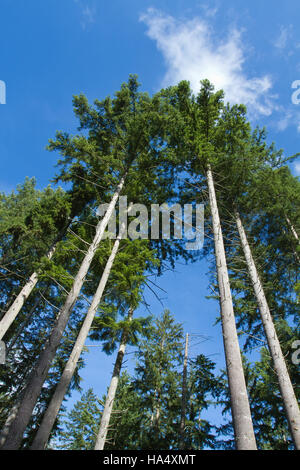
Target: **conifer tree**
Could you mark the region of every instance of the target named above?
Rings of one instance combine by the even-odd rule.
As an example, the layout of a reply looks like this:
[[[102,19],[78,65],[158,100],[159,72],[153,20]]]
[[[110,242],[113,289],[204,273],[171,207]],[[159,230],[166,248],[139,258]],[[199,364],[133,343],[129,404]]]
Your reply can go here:
[[[62,429],[59,433],[58,443],[55,439],[52,445],[57,449],[70,450],[93,450],[97,428],[97,423],[101,414],[101,403],[90,387],[75,404],[72,410],[66,414],[65,418],[60,425]]]
[[[123,187],[129,169],[134,172],[133,163],[137,157],[141,159],[153,152],[152,147],[157,126],[153,126],[150,118],[151,112],[156,116],[155,110],[156,102],[151,100],[149,96],[138,92],[138,85],[136,79],[131,77],[128,84],[124,84],[112,102],[109,98],[101,102],[96,102],[96,110],[89,107],[85,98],[82,96],[75,100],[75,111],[80,117],[81,129],[90,128],[89,138],[82,136],[71,138],[63,133],[58,133],[56,142],[50,142],[50,148],[59,149],[65,157],[62,174],[65,178],[65,167],[70,163],[72,171],[84,160],[85,165],[96,160],[96,165],[103,158],[112,174],[117,173],[118,177],[117,187],[113,192],[105,214],[102,220],[98,223],[93,241],[89,246],[87,252],[75,277],[73,285],[61,310],[54,328],[39,359],[31,379],[27,386],[17,414],[11,415],[9,419],[10,423],[5,442],[2,447],[9,449],[18,448],[38,396],[67,324],[71,312],[77,299],[90,266]]]
[[[185,151],[183,164],[187,165],[191,174],[198,175],[200,179],[206,176],[212,221],[217,275],[225,354],[229,387],[230,391],[232,411],[237,449],[256,449],[255,440],[241,357],[237,334],[229,279],[220,219],[216,196],[213,173],[214,166],[218,165],[219,151],[219,130],[218,125],[222,110],[224,109],[222,92],[213,93],[213,87],[208,80],[203,80],[200,92],[196,98],[192,96],[187,82],[183,82],[173,89],[173,95],[177,103],[177,112],[183,116],[184,148],[180,147],[181,151]]]

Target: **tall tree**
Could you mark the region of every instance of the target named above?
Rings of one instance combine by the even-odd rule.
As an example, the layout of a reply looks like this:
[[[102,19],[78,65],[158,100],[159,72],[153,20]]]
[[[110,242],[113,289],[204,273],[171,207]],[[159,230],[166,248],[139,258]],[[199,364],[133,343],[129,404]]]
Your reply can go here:
[[[183,81],[175,90],[179,111],[183,116],[186,129],[184,138],[186,155],[185,160],[189,167],[190,172],[201,177],[206,176],[211,211],[216,265],[224,345],[229,388],[230,389],[231,403],[237,449],[256,449],[255,438],[252,423],[249,403],[243,370],[239,344],[238,340],[232,299],[220,219],[216,196],[213,173],[213,166],[217,164],[219,155],[218,140],[218,124],[223,107],[223,92],[213,93],[213,86],[205,79],[197,98],[192,97],[188,84]]]
[[[75,112],[80,116],[81,128],[90,128],[89,138],[83,136],[71,138],[64,134],[58,133],[56,142],[51,142],[50,147],[60,150],[65,157],[62,174],[64,178],[66,165],[70,164],[72,169],[76,169],[85,154],[85,165],[102,158],[109,163],[108,167],[111,172],[117,171],[118,181],[117,187],[113,192],[104,217],[97,225],[95,235],[76,275],[70,292],[61,310],[56,323],[44,349],[40,356],[34,372],[27,386],[18,411],[8,418],[7,435],[3,448],[12,449],[18,448],[24,431],[30,418],[33,408],[59,344],[69,318],[104,232],[125,183],[126,176],[136,157],[143,158],[152,154],[153,134],[157,129],[152,124],[150,117],[151,112],[156,116],[156,101],[151,100],[149,96],[138,92],[138,85],[136,79],[131,77],[128,84],[124,84],[113,102],[109,99],[96,103],[97,109],[95,110],[88,106],[87,101],[82,96],[75,100]],[[108,152],[108,157],[104,152]]]
[[[103,294],[111,269],[113,263],[119,247],[120,241],[124,233],[121,231],[115,242],[111,253],[107,262],[96,292],[79,333],[70,356],[64,370],[62,376],[44,416],[31,448],[34,449],[43,449],[48,441],[51,431],[64,397],[74,373],[85,342],[88,335]]]
[[[95,440],[98,420],[101,414],[101,401],[96,396],[90,387],[75,404],[72,410],[66,414],[65,418],[61,423],[61,429],[58,436],[58,441],[51,442],[50,447],[67,450],[93,450]]]
[[[117,355],[109,388],[107,394],[102,415],[101,417],[100,426],[98,431],[94,449],[97,450],[103,450],[105,445],[107,435],[112,411],[114,402],[119,380],[124,356],[128,339],[128,327],[123,329],[122,335]],[[127,320],[130,324],[133,314],[133,309],[131,308],[128,313]]]
[[[241,204],[247,193],[247,185],[256,186],[255,176],[263,171],[275,180],[270,168],[282,165],[282,151],[276,152],[274,148],[268,149],[262,140],[254,141],[250,132],[250,127],[245,118],[245,108],[234,106],[231,109],[228,105],[222,116],[220,136],[224,146],[224,162],[226,166],[221,173],[225,176],[227,171],[234,171],[235,178],[240,177],[237,185],[233,181],[225,196],[229,212],[233,212],[248,270],[259,309],[262,323],[274,366],[277,373],[281,392],[286,411],[289,424],[296,448],[299,448],[300,440],[300,412],[293,388],[281,349],[262,283],[260,279],[246,234],[237,206]],[[282,208],[278,210],[280,206],[277,201],[277,214],[286,217],[286,209]],[[285,203],[287,209],[289,204]],[[275,186],[274,190],[279,189]]]
[[[3,195],[1,202],[1,230],[3,230],[2,244],[2,269],[11,276],[17,275],[17,284],[20,284],[20,278],[28,280],[11,302],[12,292],[9,301],[9,308],[3,314],[0,323],[0,340],[1,340],[17,316],[28,297],[38,282],[39,273],[36,269],[32,274],[27,272],[17,273],[20,263],[23,259],[23,268],[30,268],[23,257],[29,257],[25,250],[34,236],[36,244],[34,249],[31,245],[31,260],[36,262],[44,255],[47,245],[53,243],[45,257],[51,259],[55,251],[56,245],[66,232],[66,227],[71,224],[70,213],[70,202],[66,194],[60,189],[54,190],[49,186],[42,192],[35,189],[35,181],[27,179],[23,186],[18,186],[18,194]]]

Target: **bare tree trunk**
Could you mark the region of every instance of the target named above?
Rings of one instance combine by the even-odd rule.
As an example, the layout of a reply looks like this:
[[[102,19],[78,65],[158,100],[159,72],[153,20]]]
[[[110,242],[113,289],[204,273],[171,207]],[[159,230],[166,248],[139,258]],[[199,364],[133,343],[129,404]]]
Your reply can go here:
[[[70,356],[62,374],[60,381],[56,387],[55,392],[45,413],[31,447],[32,450],[39,450],[44,449],[47,443],[53,426],[67,390],[75,371],[87,337],[99,305],[115,258],[123,235],[124,231],[121,231],[115,242],[111,253],[107,262],[97,289],[82,326]]]
[[[1,340],[15,319],[19,313],[25,302],[38,282],[39,275],[38,272],[33,272],[29,279],[5,314],[3,316],[0,322],[0,340]],[[56,250],[57,245],[64,235],[67,229],[72,222],[70,218],[68,222],[64,227],[59,233],[56,238],[56,239],[50,248],[46,256],[50,260],[51,260]]]
[[[112,411],[115,397],[120,376],[120,373],[125,352],[128,336],[128,331],[123,331],[122,337],[119,348],[115,364],[112,377],[107,395],[99,429],[94,449],[97,450],[103,450],[104,448],[109,426]],[[132,320],[133,313],[133,309],[130,309],[128,316],[128,321]]]
[[[264,292],[255,264],[243,225],[239,214],[236,210],[235,216],[242,247],[247,264],[250,277],[258,304],[261,317],[268,345],[273,362],[275,371],[277,375],[280,389],[290,429],[296,449],[300,451],[300,411],[286,365],[273,321]]]
[[[289,218],[287,216],[285,217],[288,225],[294,237],[298,243],[300,243],[298,233],[296,231]]]
[[[10,342],[7,348],[7,354],[9,354],[19,337],[28,325],[30,322],[38,305],[40,304],[41,300],[41,293],[40,296],[35,300],[34,304],[26,316],[25,320],[20,326],[17,330]]]
[[[185,446],[185,442],[184,438],[185,432],[186,408],[187,402],[187,372],[188,350],[188,332],[186,335],[185,346],[184,361],[183,368],[182,389],[182,396],[181,411],[180,432],[180,439],[179,448],[184,450]]]
[[[229,279],[226,260],[223,238],[216,198],[213,178],[210,166],[208,166],[207,173],[207,178],[214,236],[216,264],[218,280],[223,336],[224,346],[231,404],[232,416],[236,445],[237,450],[256,450],[256,444],[251,415],[242,363],[240,350],[237,333]]]
[[[10,307],[4,315],[0,322],[0,340],[1,340],[15,319],[32,291],[36,285],[38,281],[39,275],[37,272],[34,272],[24,286]],[[56,249],[57,241],[50,249],[46,256],[50,260],[53,256]]]
[[[47,375],[49,369],[54,358],[65,329],[72,310],[75,304],[96,251],[104,234],[104,231],[113,212],[120,193],[124,185],[125,179],[125,175],[121,180],[105,214],[102,220],[98,223],[95,236],[93,241],[89,247],[76,276],[71,290],[67,297],[64,305],[60,311],[55,325],[38,360],[37,365],[32,374],[31,379],[27,387],[17,415],[9,427],[5,426],[5,431],[2,436],[7,435],[6,439],[1,449],[13,450],[18,449],[22,441],[23,434],[28,424],[37,399]]]
[[[293,235],[295,239],[297,244],[299,244],[300,242],[298,234],[291,222],[289,218],[286,215],[285,218],[290,230]],[[299,256],[294,247],[293,248],[293,253],[298,263],[299,264],[300,264],[300,260]]]

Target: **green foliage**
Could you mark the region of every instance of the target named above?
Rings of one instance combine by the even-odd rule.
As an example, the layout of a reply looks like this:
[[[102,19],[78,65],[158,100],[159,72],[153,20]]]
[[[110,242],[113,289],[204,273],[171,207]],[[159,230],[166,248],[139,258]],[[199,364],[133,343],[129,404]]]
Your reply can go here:
[[[90,387],[82,396],[81,399],[76,402],[73,409],[68,413],[66,414],[65,418],[61,423],[62,428],[60,431],[58,440],[53,444],[50,442],[50,448],[54,445],[57,449],[72,450],[93,450],[98,429],[98,424],[101,414],[100,410],[101,404]]]

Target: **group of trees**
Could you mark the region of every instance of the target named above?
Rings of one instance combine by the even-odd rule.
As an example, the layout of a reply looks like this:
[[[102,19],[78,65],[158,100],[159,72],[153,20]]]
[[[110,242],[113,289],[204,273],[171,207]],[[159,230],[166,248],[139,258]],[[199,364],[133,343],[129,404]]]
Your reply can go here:
[[[60,132],[49,143],[49,151],[59,151],[58,172],[53,182],[66,184],[67,190],[49,188],[37,191],[34,179],[28,179],[10,195],[1,194],[0,212],[1,262],[0,335],[7,347],[7,361],[0,369],[1,428],[0,445],[2,449],[44,449],[52,436],[59,435],[59,443],[69,448],[185,449],[218,448],[254,449],[259,448],[300,448],[300,413],[297,401],[297,366],[291,361],[292,345],[297,335],[297,321],[299,313],[299,270],[300,182],[291,173],[282,152],[267,143],[265,129],[251,129],[244,105],[225,105],[223,93],[204,80],[198,95],[194,96],[186,81],[151,96],[140,91],[136,77],[132,75],[115,95],[90,105],[84,95],[73,97],[74,111],[79,120],[78,135]],[[223,375],[216,376],[213,362],[203,355],[188,360],[183,348],[183,330],[166,311],[160,319],[136,318],[135,312],[143,301],[145,288],[157,289],[150,277],[172,267],[178,258],[195,262],[204,256],[211,260],[211,285],[219,301],[226,365]],[[125,217],[118,202],[121,195],[150,209],[150,204],[203,203],[205,208],[205,246],[201,251],[185,250],[184,239],[166,240],[162,231],[153,239],[145,237],[130,203]],[[104,353],[117,352],[112,378],[106,397],[100,402],[90,389],[72,412],[64,430],[59,424],[59,412],[64,410],[63,400],[75,389],[80,389],[80,368],[85,366],[82,354],[86,338],[102,341]],[[231,418],[219,428],[204,420],[200,412],[216,401]],[[134,378],[121,370],[127,344],[137,347],[137,364]],[[253,365],[247,360],[246,351],[263,344],[261,360]],[[136,236],[126,239],[127,215]],[[118,236],[112,240],[106,230],[116,223]],[[246,336],[241,350],[238,334]]]

